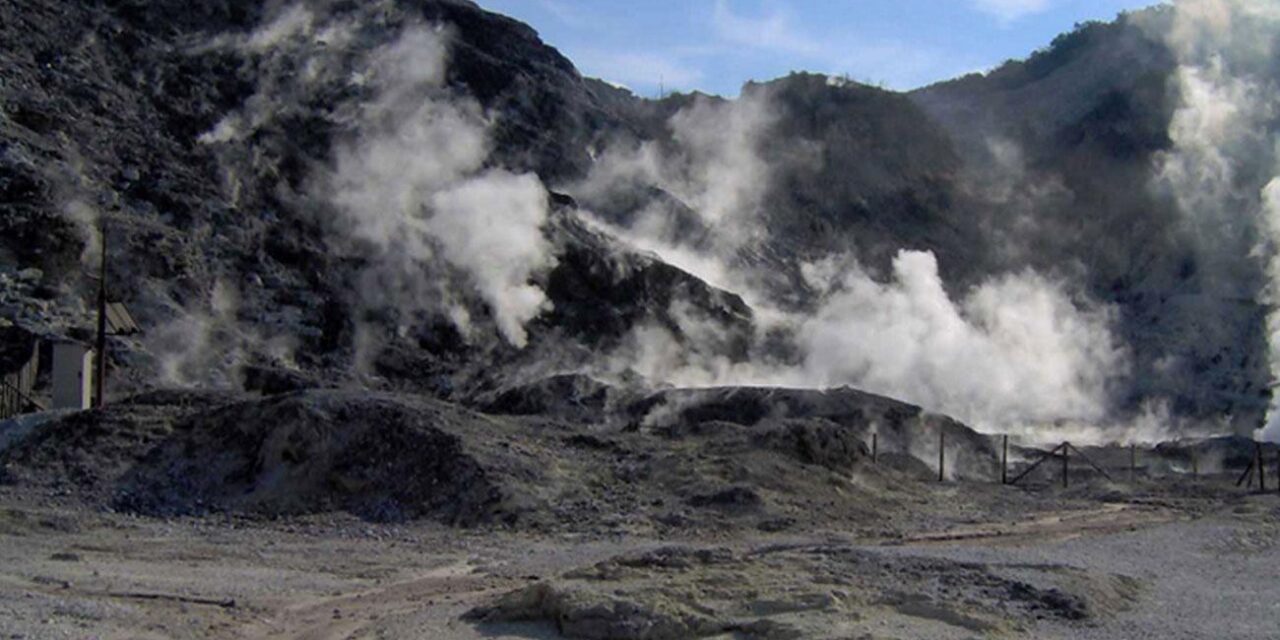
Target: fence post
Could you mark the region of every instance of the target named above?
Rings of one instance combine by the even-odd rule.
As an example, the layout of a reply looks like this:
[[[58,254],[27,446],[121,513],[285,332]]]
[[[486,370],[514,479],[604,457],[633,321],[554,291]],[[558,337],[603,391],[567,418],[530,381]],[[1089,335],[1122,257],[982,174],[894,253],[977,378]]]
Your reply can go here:
[[[1259,488],[1260,492],[1265,492],[1265,461],[1263,457],[1262,442],[1255,442],[1256,457],[1258,465]]]
[[[945,482],[945,427],[940,426],[939,431],[939,454],[938,477],[939,482]]]
[[[1009,442],[1009,438],[1007,434],[1003,436],[1003,443],[1001,465],[1001,485],[1007,485],[1008,446]]]
[[[1062,481],[1064,489],[1068,488],[1069,482],[1069,452],[1070,446],[1069,442],[1064,442],[1061,448],[1062,450]]]
[[[1251,458],[1251,460],[1244,472],[1239,477],[1235,485],[1237,488],[1244,486],[1250,486],[1252,482],[1252,478],[1255,466],[1257,461],[1256,458]],[[1249,483],[1246,485],[1246,481]]]

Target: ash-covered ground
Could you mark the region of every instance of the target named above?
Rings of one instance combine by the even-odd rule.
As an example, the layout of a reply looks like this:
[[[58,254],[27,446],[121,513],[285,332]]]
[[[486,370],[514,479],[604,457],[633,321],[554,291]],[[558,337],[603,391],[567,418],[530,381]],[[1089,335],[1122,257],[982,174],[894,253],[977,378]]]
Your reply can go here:
[[[1235,484],[1255,452],[1244,438],[1192,441],[1132,449],[1088,446],[1068,461],[1068,487],[1062,487],[1060,459],[1051,459],[1014,485],[1000,484],[1000,442],[906,404],[845,389],[820,392],[739,388],[671,392],[616,402],[602,420],[483,414],[418,396],[317,391],[268,396],[170,391],[145,394],[100,410],[50,416],[40,424],[3,423],[7,443],[0,452],[1,630],[7,637],[200,638],[676,638],[1273,637],[1275,586],[1267,567],[1275,561],[1280,519],[1275,448],[1264,449],[1269,494]],[[1047,448],[1013,446],[1009,476],[1021,475]],[[932,439],[942,429],[950,470],[939,483]]]

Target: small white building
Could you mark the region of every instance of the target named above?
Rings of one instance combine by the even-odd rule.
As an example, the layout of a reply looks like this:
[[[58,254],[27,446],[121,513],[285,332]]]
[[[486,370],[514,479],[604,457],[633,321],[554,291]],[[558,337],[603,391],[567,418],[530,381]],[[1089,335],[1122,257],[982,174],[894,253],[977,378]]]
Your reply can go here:
[[[78,342],[70,341],[60,341],[53,344],[52,370],[52,408],[81,410],[91,408],[93,393],[93,376],[94,354],[93,350]]]

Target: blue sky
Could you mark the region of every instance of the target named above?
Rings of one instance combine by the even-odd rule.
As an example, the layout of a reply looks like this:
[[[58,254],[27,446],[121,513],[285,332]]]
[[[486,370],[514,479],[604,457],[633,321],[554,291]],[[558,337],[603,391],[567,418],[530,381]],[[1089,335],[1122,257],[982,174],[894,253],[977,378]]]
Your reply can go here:
[[[796,69],[844,76],[902,91],[971,72],[989,69],[1010,58],[1022,58],[1082,20],[1111,20],[1120,12],[1158,3],[1154,0],[478,0],[483,7],[517,18],[535,27],[545,41],[561,50],[585,74],[627,86],[640,95],[653,96],[664,86],[668,90],[697,90],[735,97],[745,80],[770,80]]]

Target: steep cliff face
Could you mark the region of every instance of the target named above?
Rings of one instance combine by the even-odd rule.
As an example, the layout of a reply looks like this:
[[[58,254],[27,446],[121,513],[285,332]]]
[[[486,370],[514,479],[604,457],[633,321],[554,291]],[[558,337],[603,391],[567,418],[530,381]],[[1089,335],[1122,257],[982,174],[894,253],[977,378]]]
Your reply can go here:
[[[1106,354],[1073,359],[1114,368],[1089,386],[1091,417],[1131,415],[1152,399],[1170,402],[1175,414],[1202,419],[1230,415],[1247,424],[1266,406],[1265,310],[1256,304],[1263,277],[1254,257],[1205,254],[1172,197],[1151,186],[1176,106],[1168,82],[1177,64],[1160,37],[1169,19],[1159,11],[1080,29],[1021,63],[903,95],[807,73],[747,86],[736,101],[694,94],[649,101],[582,75],[529,27],[461,0],[280,3],[276,2],[0,2],[0,77],[0,307],[9,321],[52,335],[89,326],[100,228],[106,229],[113,296],[126,301],[149,331],[144,339],[114,341],[118,388],[171,384],[263,385],[264,378],[301,386],[347,382],[429,392],[465,401],[565,372],[673,383],[866,384],[879,393],[910,393],[913,368],[886,378],[879,360],[838,368],[821,362],[823,332],[857,331],[869,322],[850,295],[933,295],[972,337],[1005,368],[1011,332],[991,333],[1017,308],[1045,298],[1017,298],[984,316],[983,305],[1027,283],[1051,284],[1050,307],[1111,320]],[[908,324],[914,308],[887,305],[877,329]],[[909,285],[909,265],[924,265],[925,289]],[[941,393],[909,399],[942,411],[973,402],[930,406]],[[903,258],[902,251],[931,253],[933,263]],[[925,373],[950,366],[922,360]],[[917,386],[943,388],[946,375]]]

